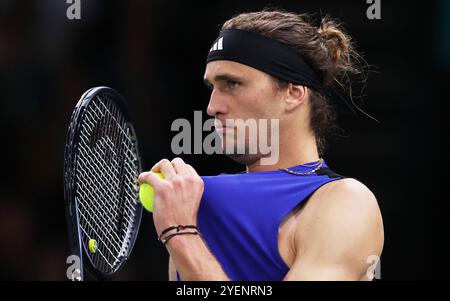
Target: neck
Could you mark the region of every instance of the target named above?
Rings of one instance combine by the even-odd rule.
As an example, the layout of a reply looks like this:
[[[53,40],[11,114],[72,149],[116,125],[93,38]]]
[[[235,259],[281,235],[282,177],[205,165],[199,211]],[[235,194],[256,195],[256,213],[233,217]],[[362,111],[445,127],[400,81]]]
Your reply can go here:
[[[314,162],[320,159],[317,148],[316,141],[314,135],[307,133],[309,134],[299,135],[294,139],[287,137],[284,139],[280,139],[279,152],[279,159],[274,165],[261,165],[260,159],[246,166],[247,173],[264,171],[277,170],[283,168],[288,168],[293,166],[305,164],[310,162]]]

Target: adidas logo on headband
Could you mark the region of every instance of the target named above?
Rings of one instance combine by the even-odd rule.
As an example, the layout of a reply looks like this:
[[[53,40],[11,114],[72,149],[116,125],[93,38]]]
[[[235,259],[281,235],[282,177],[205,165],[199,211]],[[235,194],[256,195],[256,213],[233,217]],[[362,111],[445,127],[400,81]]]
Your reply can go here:
[[[219,50],[223,50],[223,37],[221,37],[218,41],[214,43],[209,52]]]

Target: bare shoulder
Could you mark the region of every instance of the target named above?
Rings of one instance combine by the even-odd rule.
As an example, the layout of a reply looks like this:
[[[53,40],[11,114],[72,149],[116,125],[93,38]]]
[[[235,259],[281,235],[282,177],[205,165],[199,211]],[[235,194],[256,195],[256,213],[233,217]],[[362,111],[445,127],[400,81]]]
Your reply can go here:
[[[384,240],[384,234],[382,218],[376,197],[368,187],[356,179],[350,178],[346,178],[328,183],[324,185],[315,192],[308,201],[302,211],[301,216],[297,221],[297,230],[296,238],[301,246],[313,246],[315,242],[332,246],[338,245],[342,247],[342,252],[346,252],[350,249],[359,249],[362,247],[370,249],[372,254],[381,253]]]
[[[327,183],[315,191],[296,216],[296,222],[293,242],[295,258],[288,274],[285,279],[290,280],[306,279],[311,280],[321,279],[340,280],[368,280],[368,260],[373,256],[380,257],[384,242],[384,233],[381,215],[377,200],[368,187],[355,179],[348,178]]]
[[[311,196],[310,203],[314,203],[316,207],[322,211],[333,211],[339,208],[339,211],[352,211],[356,210],[361,214],[376,214],[380,213],[377,199],[370,189],[364,183],[352,178],[347,178],[330,182],[324,185],[320,188]]]

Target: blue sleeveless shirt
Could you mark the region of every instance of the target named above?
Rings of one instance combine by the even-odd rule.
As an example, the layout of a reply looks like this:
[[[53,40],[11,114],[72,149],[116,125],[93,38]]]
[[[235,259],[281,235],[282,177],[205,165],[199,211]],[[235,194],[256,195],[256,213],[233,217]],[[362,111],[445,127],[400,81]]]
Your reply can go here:
[[[286,216],[297,206],[308,199],[313,192],[328,182],[344,178],[330,170],[324,161],[321,168],[314,173],[307,175],[295,175],[279,170],[248,173],[228,174],[223,173],[217,176],[202,176],[205,186],[198,213],[198,227],[207,246],[218,261],[229,278],[233,280],[265,281],[276,280],[283,280],[289,269],[280,256],[278,248],[278,237],[280,224]],[[288,168],[293,171],[304,172],[310,171],[311,167],[299,165]],[[177,279],[181,279],[177,272]]]

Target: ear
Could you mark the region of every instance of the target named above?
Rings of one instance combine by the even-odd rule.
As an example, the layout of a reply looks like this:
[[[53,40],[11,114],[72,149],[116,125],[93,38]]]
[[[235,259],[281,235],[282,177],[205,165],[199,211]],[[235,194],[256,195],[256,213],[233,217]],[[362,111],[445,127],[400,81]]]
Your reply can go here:
[[[307,97],[308,93],[308,89],[307,86],[301,85],[297,85],[290,83],[289,84],[286,92],[287,94],[285,100],[286,106],[286,110],[289,111],[293,110],[302,105],[306,102]]]

